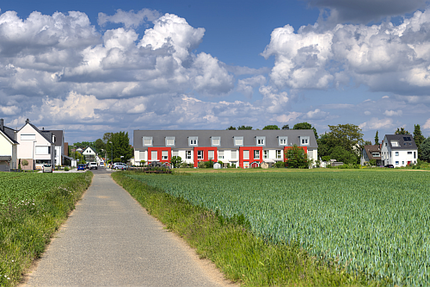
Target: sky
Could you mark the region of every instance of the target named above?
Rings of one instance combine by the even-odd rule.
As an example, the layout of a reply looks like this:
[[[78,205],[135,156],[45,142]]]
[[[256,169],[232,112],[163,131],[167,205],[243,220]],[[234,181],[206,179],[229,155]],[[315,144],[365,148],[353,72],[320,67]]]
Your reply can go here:
[[[380,139],[402,127],[412,133],[418,123],[425,138],[430,136],[430,4],[424,0],[275,0],[261,1],[253,0],[113,1],[13,0],[0,3],[0,116],[10,128],[22,128],[27,118],[39,128],[64,130],[67,143],[94,141],[107,132],[127,131],[131,137],[135,129],[220,129],[244,125],[259,129],[267,125],[290,126],[304,121],[312,124],[320,135],[329,130],[329,125],[354,124],[361,128],[365,139],[373,142],[377,130]]]

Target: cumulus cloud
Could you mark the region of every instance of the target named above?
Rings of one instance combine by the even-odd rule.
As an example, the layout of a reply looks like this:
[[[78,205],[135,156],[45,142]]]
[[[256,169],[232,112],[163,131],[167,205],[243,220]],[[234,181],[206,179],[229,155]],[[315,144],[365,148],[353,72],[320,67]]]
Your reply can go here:
[[[396,110],[398,111],[390,110],[386,110],[384,113],[385,116],[390,116],[388,117],[397,116],[401,116],[403,114],[402,110]]]
[[[113,23],[122,24],[127,28],[133,27],[136,28],[146,21],[152,22],[153,21],[160,17],[159,12],[153,10],[147,9],[143,9],[135,13],[133,10],[129,11],[124,11],[119,8],[114,15],[110,16],[100,12],[98,15],[98,25],[103,26],[109,22]]]
[[[430,117],[423,126],[424,129],[430,129]]]
[[[372,118],[370,121],[364,122],[360,124],[359,125],[359,129],[360,127],[363,131],[372,130],[385,129],[389,129],[394,127],[393,120],[391,119],[384,119]]]
[[[260,75],[256,76],[239,80],[238,81],[238,86],[237,90],[242,93],[249,98],[251,98],[254,92],[254,88],[261,86],[265,84],[267,80],[266,79],[263,75]]]
[[[314,111],[310,111],[306,113],[304,118],[306,119],[313,120],[318,120],[323,119],[327,117],[329,113],[327,112],[322,111],[319,109],[315,109]]]
[[[351,0],[307,0],[310,6],[322,9],[331,9],[329,17],[331,17],[331,21],[339,23],[347,22],[366,23],[370,21],[377,21],[385,17],[403,15],[407,13],[413,12],[420,8],[424,8],[426,4],[427,0],[411,0],[407,1],[401,0],[363,0],[359,1]]]

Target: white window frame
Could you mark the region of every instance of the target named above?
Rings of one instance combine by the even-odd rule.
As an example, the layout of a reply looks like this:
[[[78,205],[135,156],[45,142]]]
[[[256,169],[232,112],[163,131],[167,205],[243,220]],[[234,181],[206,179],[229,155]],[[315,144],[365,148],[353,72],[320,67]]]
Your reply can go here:
[[[395,153],[395,156],[399,156],[399,152],[397,150]]]
[[[269,150],[263,150],[263,159],[269,159]]]
[[[204,158],[204,151],[202,150],[198,150],[197,153],[197,159],[199,160],[203,160]]]
[[[256,139],[256,145],[259,146],[265,146],[265,144],[266,140],[265,142],[266,137],[264,136],[257,136]]]
[[[249,150],[243,150],[243,160],[249,160]]]
[[[158,161],[158,151],[156,150],[152,150],[151,153],[151,161]],[[155,153],[155,157],[154,159],[154,155]]]
[[[35,154],[38,155],[47,155],[51,154],[51,150],[50,146],[35,146]]]
[[[192,159],[192,151],[191,150],[187,150],[186,153],[186,159]]]
[[[233,160],[237,160],[238,158],[238,151],[236,150],[231,150],[231,159]]]
[[[196,136],[192,136],[194,137],[188,137],[188,145],[191,146],[198,146],[198,137]]]
[[[31,141],[36,139],[36,135],[34,134],[21,134],[20,136],[20,140],[25,141],[30,140],[28,141],[32,140]]]
[[[215,156],[213,155],[215,154],[214,150],[208,150],[208,159],[210,160],[214,160]]]
[[[214,146],[220,146],[221,142],[221,137],[217,136],[215,137],[211,137],[211,145]]]
[[[145,146],[152,146],[153,144],[153,137],[142,137],[142,145]],[[145,141],[151,141],[149,143],[147,142],[145,145]]]
[[[234,138],[234,146],[243,146],[244,144],[243,136],[236,136],[232,137]]]
[[[278,140],[279,144],[279,146],[288,146],[288,136],[279,136]]]
[[[168,160],[168,151],[162,151],[162,160]]]
[[[282,159],[282,150],[276,150],[276,159]]]
[[[165,137],[165,146],[175,146],[175,137]]]
[[[254,159],[260,159],[260,150],[254,150]]]
[[[173,150],[172,152],[172,156],[179,156],[179,151],[177,150]]]
[[[218,159],[224,159],[224,152],[225,151],[222,150],[218,151]]]
[[[308,136],[300,136],[300,146],[309,146],[310,142],[310,137]]]

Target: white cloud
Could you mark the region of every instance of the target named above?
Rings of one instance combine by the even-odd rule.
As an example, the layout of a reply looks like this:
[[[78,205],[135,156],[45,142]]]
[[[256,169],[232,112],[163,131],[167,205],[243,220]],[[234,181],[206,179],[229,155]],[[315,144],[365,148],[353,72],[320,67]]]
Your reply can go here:
[[[369,111],[365,111],[364,114],[368,116],[369,115],[371,115],[371,112]]]
[[[403,114],[402,110],[396,110],[398,111],[390,110],[385,110],[385,112],[383,114],[386,116],[392,117],[393,116],[401,116]]]
[[[424,129],[430,129],[430,117],[423,126]]]
[[[394,127],[393,120],[391,119],[384,119],[372,118],[370,121],[364,122],[360,124],[359,125],[359,126],[363,131],[372,130],[389,129]]]
[[[281,113],[285,110],[286,104],[287,104],[289,100],[288,95],[286,92],[280,92],[276,89],[274,87],[268,86],[262,86],[259,88],[259,92],[263,95],[263,99],[261,105],[261,106],[266,108],[266,112],[273,113]]]
[[[250,98],[252,97],[254,88],[261,86],[265,84],[267,80],[266,79],[263,75],[260,75],[256,76],[239,80],[238,81],[238,86],[237,90],[242,93],[246,96]]]
[[[139,26],[146,21],[150,21],[151,22],[159,18],[160,14],[156,11],[148,9],[143,9],[135,13],[133,10],[127,12],[120,9],[113,15],[109,16],[104,13],[98,13],[98,24],[103,27],[107,22],[118,23],[122,23],[127,28],[133,27],[135,28]]]
[[[287,123],[292,121],[296,119],[300,116],[302,115],[302,113],[296,112],[291,112],[288,114],[283,114],[276,117],[276,120],[281,123]]]
[[[19,107],[15,106],[1,106],[0,104],[0,116],[1,114],[9,116],[18,114],[21,110]]]
[[[306,113],[304,118],[307,119],[318,120],[323,119],[327,117],[329,113],[322,111],[319,109],[315,109],[314,111],[310,111]]]

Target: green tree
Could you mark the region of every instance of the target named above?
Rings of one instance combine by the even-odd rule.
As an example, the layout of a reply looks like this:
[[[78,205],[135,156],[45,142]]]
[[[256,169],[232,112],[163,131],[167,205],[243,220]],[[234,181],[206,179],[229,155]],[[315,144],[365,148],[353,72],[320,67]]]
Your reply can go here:
[[[282,130],[289,130],[290,128],[289,129],[289,124],[285,124],[282,128]]]
[[[379,145],[379,140],[378,131],[376,131],[375,138],[375,145]]]
[[[418,156],[421,160],[422,159],[421,156],[422,152],[421,148],[421,144],[425,141],[425,137],[422,134],[420,129],[420,125],[418,124],[416,125],[414,125],[414,135],[413,137],[418,149]]]
[[[179,156],[173,156],[170,161],[170,162],[174,168],[180,167],[180,166],[182,162],[182,158]]]
[[[230,126],[230,127],[226,129],[228,130],[236,130],[236,127]]]
[[[251,126],[247,126],[241,125],[243,126],[240,126],[236,129],[241,130],[252,130],[252,127]]]
[[[97,139],[94,143],[95,150],[97,154],[100,154],[102,151],[103,149],[105,152],[106,148],[106,143],[104,143],[102,139]]]
[[[397,128],[396,132],[394,133],[397,135],[406,135],[411,134],[402,127],[401,128]]]
[[[276,125],[268,125],[264,127],[263,130],[280,130],[280,128]]]
[[[318,134],[316,128],[311,125],[312,124],[305,122],[301,122],[303,123],[298,123],[293,126],[293,130],[307,130],[312,129],[314,131],[315,137],[317,140],[318,138]]]
[[[335,159],[340,162],[342,162],[345,164],[356,164],[358,161],[358,157],[354,152],[350,151],[347,150],[340,146],[335,146],[331,151],[331,153],[330,158]]]
[[[121,132],[123,131],[116,133],[112,133],[110,139],[107,143],[106,146],[107,156],[111,159],[120,158],[122,162],[127,162],[133,155],[133,149],[131,145],[130,147],[128,132]]]
[[[341,146],[345,151],[353,152],[358,150],[357,146],[363,146],[363,134],[358,126],[351,124],[340,124],[336,126],[329,125],[330,130],[329,134],[332,142],[331,144],[334,146]]]
[[[421,145],[420,144],[421,152],[421,159],[425,161],[430,162],[430,137],[426,139],[425,139]]]
[[[285,165],[289,168],[308,168],[309,166],[309,162],[307,156],[307,155],[304,150],[296,145],[294,145],[294,146],[286,151],[285,154],[286,160],[287,158]]]

